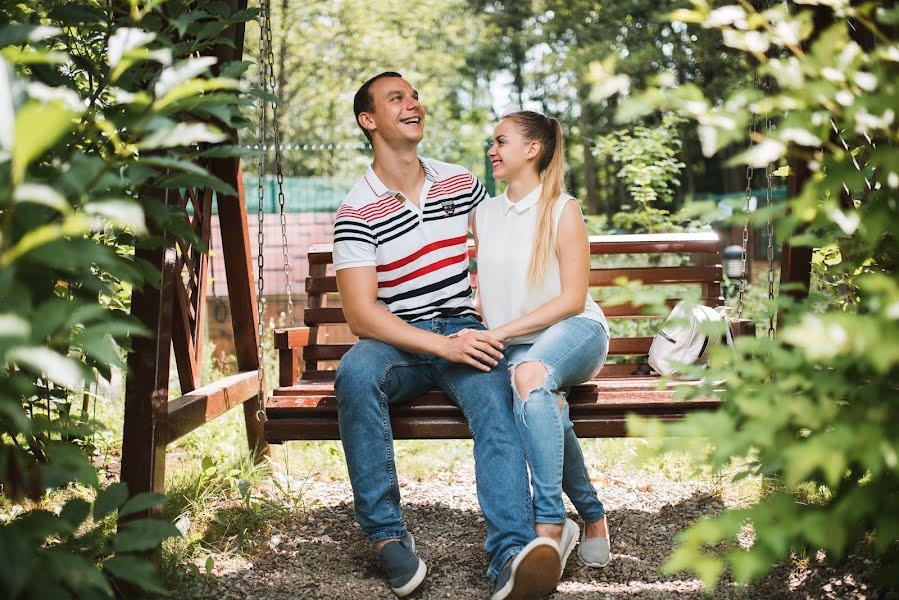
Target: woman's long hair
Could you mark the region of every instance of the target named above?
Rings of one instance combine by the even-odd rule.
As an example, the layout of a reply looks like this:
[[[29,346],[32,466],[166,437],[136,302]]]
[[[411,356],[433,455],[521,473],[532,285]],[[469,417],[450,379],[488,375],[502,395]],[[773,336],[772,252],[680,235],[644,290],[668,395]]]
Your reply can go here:
[[[537,158],[538,173],[542,178],[542,188],[538,204],[538,216],[535,242],[530,260],[528,282],[533,285],[540,281],[545,273],[547,262],[554,246],[555,237],[553,213],[556,202],[562,192],[566,167],[564,156],[564,143],[560,124],[558,120],[532,111],[519,111],[508,114],[503,118],[513,120],[526,142],[536,141],[540,143],[540,152]]]

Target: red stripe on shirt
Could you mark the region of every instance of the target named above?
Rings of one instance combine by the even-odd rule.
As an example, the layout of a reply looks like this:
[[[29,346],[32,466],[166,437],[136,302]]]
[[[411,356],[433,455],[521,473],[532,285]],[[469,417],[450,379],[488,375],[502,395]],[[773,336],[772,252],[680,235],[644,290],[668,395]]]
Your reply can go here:
[[[459,236],[459,237],[442,240],[428,244],[424,246],[412,254],[392,262],[377,266],[376,268],[377,272],[385,272],[400,268],[429,253],[435,250],[459,244],[467,244],[467,236]]]
[[[469,184],[473,181],[473,177],[469,174],[461,174],[434,184],[430,190],[427,197],[431,198],[438,194],[443,194],[445,189],[452,187],[454,188],[459,185]]]
[[[382,288],[394,287],[401,284],[418,278],[427,274],[448,266],[462,262],[467,261],[468,256],[467,251],[462,254],[442,259],[438,261],[409,273],[394,280],[379,282],[377,287]]]
[[[436,194],[429,193],[428,199],[432,199],[438,196],[446,196],[458,192],[470,189],[470,182],[464,182],[460,184],[452,187],[439,190]]]

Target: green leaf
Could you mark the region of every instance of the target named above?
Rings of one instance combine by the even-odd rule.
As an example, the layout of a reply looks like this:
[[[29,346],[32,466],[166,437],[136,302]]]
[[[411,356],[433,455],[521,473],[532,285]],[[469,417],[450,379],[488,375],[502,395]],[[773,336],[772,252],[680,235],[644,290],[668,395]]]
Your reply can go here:
[[[727,560],[730,564],[732,569],[734,580],[739,583],[748,583],[758,579],[768,572],[771,567],[773,562],[762,554],[758,549],[753,548],[749,550],[737,549],[729,551],[726,555]]]
[[[162,504],[165,500],[165,495],[152,492],[143,492],[129,499],[120,509],[119,514],[120,518],[137,513],[146,511],[154,507]]]
[[[100,201],[92,202],[85,205],[84,209],[87,214],[102,218],[106,223],[120,227],[128,227],[134,234],[139,235],[147,233],[143,210],[140,204],[132,200],[121,199],[119,200],[111,199]]]
[[[90,512],[90,504],[82,498],[73,498],[64,505],[59,514],[59,518],[68,523],[73,531],[79,527],[86,519]]]
[[[180,537],[180,533],[172,523],[156,519],[144,519],[128,522],[120,526],[119,530],[112,540],[113,549],[117,552],[143,552],[156,550],[164,540],[173,537]]]
[[[73,481],[81,483],[96,488],[99,484],[96,470],[85,455],[79,448],[64,442],[53,441],[46,444],[45,451],[49,460],[42,472],[42,484],[44,488],[55,489]]]
[[[54,37],[62,33],[60,28],[33,24],[9,23],[0,29],[0,47],[39,42],[49,38]]]
[[[97,325],[99,326],[86,329],[74,337],[74,343],[81,345],[87,355],[98,362],[122,367],[126,367],[120,355],[116,344],[102,325]]]
[[[70,389],[78,388],[85,377],[79,362],[62,355],[51,349],[43,347],[15,347],[8,353],[7,360],[29,368],[34,373],[44,375],[57,384]]]
[[[79,236],[90,232],[90,221],[85,214],[75,213],[64,219],[62,224],[51,223],[31,230],[24,235],[15,246],[10,249],[3,258],[8,264],[17,260],[22,256],[38,248],[67,236]]]
[[[180,85],[188,82],[198,76],[207,72],[211,66],[217,63],[217,58],[210,56],[204,56],[185,60],[163,70],[160,74],[154,88],[155,95],[163,101],[165,96],[172,90]]]
[[[155,34],[136,28],[121,27],[114,32],[110,37],[107,46],[107,61],[110,67],[115,68],[128,52],[137,48],[145,46],[156,38]]]
[[[52,146],[75,125],[76,113],[66,107],[60,102],[41,103],[29,100],[17,113],[15,121],[15,142],[12,159],[12,180],[15,185],[22,182],[28,166]]]
[[[122,482],[116,482],[99,491],[95,500],[93,508],[93,517],[94,521],[98,522],[111,513],[121,507],[128,497],[127,485]]]
[[[30,335],[31,329],[29,322],[17,315],[12,313],[0,313],[0,339],[7,338],[18,338],[22,339],[26,338]]]
[[[161,148],[170,148],[180,146],[185,146],[201,142],[217,143],[223,141],[229,137],[217,128],[200,123],[178,123],[170,126],[160,128],[147,136],[143,141],[139,143],[138,147],[145,150]]]
[[[202,187],[211,189],[222,194],[236,196],[237,194],[233,187],[216,177],[207,173],[202,175],[190,173],[173,175],[161,178],[158,182],[159,186],[170,188]]]
[[[13,199],[17,203],[23,203],[28,202],[42,205],[53,209],[63,214],[69,214],[72,210],[70,204],[66,201],[65,197],[54,188],[50,186],[42,184],[37,184],[23,183],[16,187]]]
[[[192,161],[166,157],[152,157],[143,157],[138,160],[142,164],[168,169],[203,175],[209,175],[206,169]]]
[[[32,571],[35,565],[34,556],[34,546],[30,547],[24,536],[18,535],[17,528],[4,525],[0,525],[0,554],[3,558],[0,562],[0,585],[9,598],[16,598],[25,587],[32,576]]]
[[[73,590],[78,597],[85,597],[81,592],[88,593],[95,590],[101,592],[103,597],[112,598],[114,593],[107,580],[97,568],[97,566],[83,557],[69,552],[63,549],[54,549],[46,552],[46,556],[62,576],[67,586]]]
[[[159,579],[156,566],[150,560],[128,555],[117,555],[103,562],[103,569],[116,578],[134,585],[146,592],[165,595],[168,591]]]

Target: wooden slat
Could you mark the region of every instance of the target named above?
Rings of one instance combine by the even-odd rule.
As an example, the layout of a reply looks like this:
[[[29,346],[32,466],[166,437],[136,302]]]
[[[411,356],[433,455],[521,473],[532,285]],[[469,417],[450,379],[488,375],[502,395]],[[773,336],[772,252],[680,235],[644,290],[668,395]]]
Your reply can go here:
[[[572,393],[570,414],[577,433],[582,436],[609,437],[626,435],[626,416],[631,413],[654,417],[667,421],[676,420],[691,412],[714,409],[719,405],[716,398],[708,398],[687,402],[672,400],[672,390],[656,391],[652,390],[616,391],[591,390],[585,387]],[[269,401],[269,419],[265,424],[267,441],[275,443],[296,439],[340,439],[336,413],[336,399],[332,396],[318,397],[278,396]],[[391,407],[391,423],[395,439],[461,439],[471,437],[462,412],[438,392],[432,392],[412,402]]]
[[[279,366],[279,386],[292,386],[297,384],[299,367],[299,358],[298,353],[295,349],[278,350],[279,356],[278,362]]]
[[[283,350],[298,348],[302,347],[308,344],[309,340],[309,328],[303,327],[294,327],[292,328],[283,328],[275,329],[274,334],[274,346],[276,349]],[[313,309],[316,310],[334,310],[332,309]]]
[[[181,281],[178,277],[172,284],[172,292],[174,296],[173,311],[172,346],[174,352],[180,384],[182,392],[192,391],[199,386],[200,378],[200,371],[195,353],[195,345],[193,335],[193,329],[188,312],[191,303]]]
[[[303,358],[307,361],[338,360],[352,348],[353,344],[316,344],[303,347]],[[612,339],[609,345],[609,355],[635,355],[646,354],[652,341],[651,337]]]
[[[610,286],[617,285],[615,279],[624,278],[631,281],[640,281],[647,285],[692,284],[715,283],[723,281],[723,273],[719,264],[714,266],[648,267],[600,269],[592,269],[590,275],[589,286]],[[323,277],[307,277],[305,283],[306,292],[310,295],[337,292],[336,276],[325,276]]]
[[[708,283],[719,282],[723,280],[723,273],[720,265],[710,266],[651,267],[596,269],[591,269],[589,286],[607,286],[616,285],[615,280],[622,278],[632,281],[640,281],[646,285],[690,284],[695,283]]]
[[[601,305],[605,316],[609,319],[632,319],[655,318],[667,316],[667,313],[644,313],[645,305],[636,305],[627,303],[619,305]],[[304,311],[304,323],[309,326],[315,325],[344,324],[346,320],[342,308],[338,307],[308,309]],[[718,297],[704,297],[697,299],[699,303],[714,307],[721,304]],[[665,301],[665,305],[671,310],[681,299],[673,298]],[[276,347],[281,348],[277,344],[277,332],[281,330],[276,330]],[[303,342],[297,346],[289,347],[299,347],[307,342]]]
[[[712,232],[696,233],[646,234],[589,236],[591,254],[599,255],[618,254],[656,254],[679,253],[718,253],[720,249],[720,241],[716,233]],[[310,264],[329,264],[333,261],[331,244],[316,244],[309,247],[308,258]]]
[[[229,376],[209,385],[201,387],[168,403],[168,422],[167,443],[170,443],[200,426],[212,420],[232,408],[257,397],[259,384],[257,371],[248,371]]]

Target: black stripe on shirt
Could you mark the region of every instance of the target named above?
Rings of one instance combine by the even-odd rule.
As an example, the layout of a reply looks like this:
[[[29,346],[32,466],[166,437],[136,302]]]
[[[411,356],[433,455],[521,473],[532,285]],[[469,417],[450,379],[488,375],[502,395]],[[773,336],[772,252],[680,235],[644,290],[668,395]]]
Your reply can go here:
[[[441,289],[446,288],[465,280],[468,278],[468,270],[466,266],[462,272],[453,275],[445,279],[430,284],[423,287],[411,290],[389,297],[383,297],[379,296],[378,299],[388,304],[420,296],[429,294]]]

